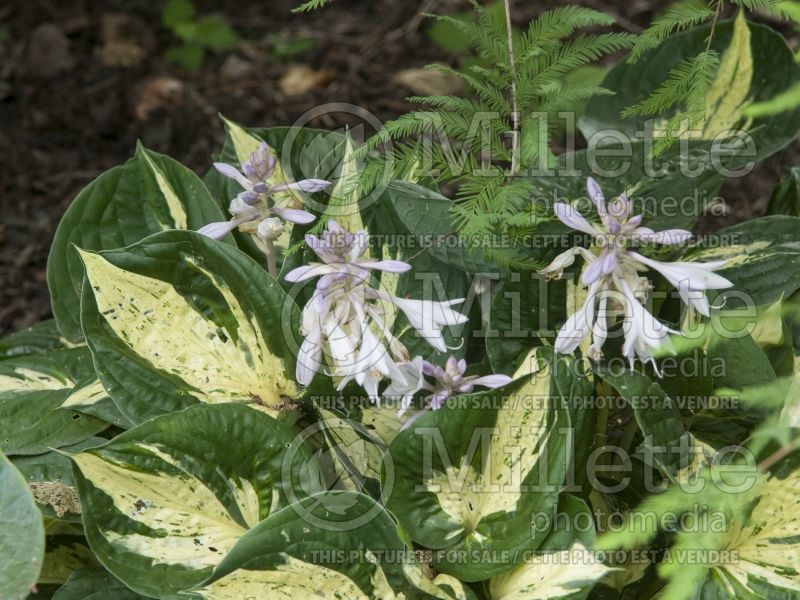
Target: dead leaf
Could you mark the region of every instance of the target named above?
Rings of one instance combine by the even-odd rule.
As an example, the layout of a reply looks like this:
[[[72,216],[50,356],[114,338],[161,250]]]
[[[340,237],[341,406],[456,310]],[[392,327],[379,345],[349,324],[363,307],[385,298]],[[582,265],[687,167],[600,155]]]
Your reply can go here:
[[[393,76],[392,81],[405,87],[413,93],[424,96],[445,95],[457,94],[461,89],[461,80],[457,77],[453,75],[430,69],[422,68],[412,68],[399,71]]]
[[[163,107],[172,108],[179,105],[183,100],[185,93],[184,85],[181,81],[171,77],[165,76],[161,76],[150,79],[144,84],[135,107],[135,115],[138,120],[145,121],[151,113]]]
[[[305,65],[294,65],[289,67],[285,74],[280,78],[279,86],[284,95],[291,96],[302,95],[314,89],[323,87],[332,80],[334,76],[334,72],[326,69],[320,70],[315,70]]]
[[[98,52],[100,58],[105,65],[119,67],[133,67],[139,65],[147,55],[148,49],[152,48],[154,40],[151,33],[145,23],[140,19],[119,13],[107,13],[102,16],[101,27],[101,33],[102,45]]]

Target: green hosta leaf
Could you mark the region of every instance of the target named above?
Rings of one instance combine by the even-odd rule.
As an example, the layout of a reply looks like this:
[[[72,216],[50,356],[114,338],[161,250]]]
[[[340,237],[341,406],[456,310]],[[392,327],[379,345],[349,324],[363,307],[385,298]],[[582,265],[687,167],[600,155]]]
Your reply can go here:
[[[731,127],[744,128],[755,141],[755,155],[745,159],[762,159],[774,153],[793,139],[800,128],[800,109],[776,115],[747,119],[742,112],[747,103],[765,101],[788,89],[800,79],[800,68],[781,35],[769,28],[755,23],[747,23],[741,18],[717,24],[711,47],[723,56],[718,75],[706,97],[706,114],[703,137],[709,138]],[[594,96],[578,126],[588,140],[602,130],[620,130],[632,139],[636,139],[636,131],[644,130],[646,117],[623,119],[619,116],[626,108],[640,103],[662,84],[667,73],[686,59],[696,56],[705,50],[709,29],[708,25],[670,37],[658,47],[647,52],[636,64],[621,62],[611,70],[602,85],[616,93],[611,96]]]
[[[212,577],[193,593],[193,597],[214,600],[235,599],[264,596],[267,591],[270,598],[307,598],[361,600],[379,599],[386,600],[437,598],[444,600],[466,600],[475,597],[459,581],[442,574],[432,581],[425,578],[407,546],[399,538],[394,521],[382,507],[366,496],[350,492],[327,492],[308,497],[271,516],[242,537],[215,571]]]
[[[434,557],[435,568],[464,580],[477,581],[510,570],[514,563],[491,557],[536,548],[541,542],[542,534],[532,530],[532,514],[553,511],[567,470],[569,417],[567,411],[559,406],[561,398],[554,397],[552,379],[563,374],[551,375],[551,368],[544,368],[531,377],[526,377],[498,390],[456,398],[452,405],[424,416],[396,437],[389,449],[394,469],[392,480],[383,482],[385,490],[392,484],[392,493],[384,500],[414,541],[428,548],[448,550]]]
[[[89,544],[102,563],[131,589],[154,598],[179,598],[179,592],[201,583],[246,531],[288,502],[319,490],[318,474],[310,455],[283,426],[266,414],[233,404],[193,407],[184,411],[153,419],[116,437],[104,446],[72,455]]]
[[[791,167],[785,177],[772,193],[767,210],[767,215],[788,215],[796,217],[800,217],[800,168],[796,167]]]
[[[392,181],[386,191],[385,197],[392,205],[401,223],[420,247],[411,250],[414,254],[427,246],[431,255],[443,263],[461,270],[474,273],[497,273],[498,265],[484,257],[480,251],[467,249],[457,235],[457,228],[450,212],[454,203],[451,200],[423,186],[403,181]]]
[[[45,320],[21,331],[17,332],[0,339],[0,360],[45,352],[64,348],[72,346],[59,332],[54,320]]]
[[[87,567],[74,572],[67,581],[53,596],[53,600],[138,600],[145,598],[126,588],[123,584],[104,569],[96,567]]]
[[[85,539],[82,535],[59,534],[46,536],[46,547],[43,567],[36,586],[58,584],[64,584],[74,572],[86,567],[97,567],[98,563],[87,544]]]
[[[23,477],[1,452],[0,455],[0,560],[2,564],[0,571],[0,597],[10,600],[21,600],[27,597],[37,581],[44,555],[45,539],[42,519],[33,497]]]
[[[80,326],[80,296],[83,279],[83,267],[73,245],[86,250],[96,251],[124,247],[139,241],[151,234],[170,229],[197,229],[210,222],[224,220],[223,215],[199,177],[169,157],[147,150],[140,145],[131,160],[106,172],[91,183],[77,196],[63,217],[55,235],[48,261],[48,283],[52,297],[53,312],[60,331],[68,340],[77,341],[83,338]]]
[[[0,362],[0,449],[7,454],[38,454],[46,452],[50,449],[78,443],[107,428],[108,423],[94,417],[82,414],[65,406],[76,392],[80,394],[85,381],[95,376],[90,354],[86,348],[60,350],[12,359]]]
[[[643,374],[635,371],[620,373],[613,372],[603,367],[599,367],[595,370],[599,376],[616,390],[633,408],[636,420],[644,437],[644,444],[652,453],[652,459],[666,475],[673,477],[684,467],[694,442],[692,435],[686,430],[681,420],[680,412],[671,399],[658,384]]]
[[[780,215],[751,220],[722,230],[709,239],[708,247],[691,251],[686,255],[687,259],[705,262],[719,260],[728,261],[718,272],[734,283],[734,289],[746,293],[756,305],[767,305],[782,297],[787,298],[800,288],[800,218]]]
[[[191,232],[172,231],[158,234],[126,249],[100,253],[80,252],[88,275],[83,295],[83,325],[100,380],[123,414],[135,424],[157,415],[178,410],[197,403],[244,402],[273,415],[281,413],[286,398],[296,398],[299,392],[291,378],[294,372],[293,329],[298,319],[296,305],[260,267],[237,249]]]
[[[493,372],[511,374],[515,372],[521,355],[533,346],[541,346],[544,340],[555,337],[557,328],[566,320],[567,297],[574,288],[574,284],[565,278],[557,281],[549,281],[545,276],[530,272],[510,273],[508,278],[499,285],[493,300],[489,328],[492,333],[487,333],[486,350]]]

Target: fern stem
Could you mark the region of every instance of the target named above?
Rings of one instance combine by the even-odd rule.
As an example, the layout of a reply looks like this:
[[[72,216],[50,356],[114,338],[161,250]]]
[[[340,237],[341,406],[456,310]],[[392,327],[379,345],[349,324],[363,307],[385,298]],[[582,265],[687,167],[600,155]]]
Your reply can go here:
[[[517,88],[516,83],[517,79],[515,57],[513,43],[513,34],[512,30],[510,0],[504,0],[506,22],[509,59],[511,76],[512,118],[513,127],[512,134],[512,150],[511,154],[512,158],[511,171],[512,176],[517,174],[519,170],[520,132],[520,118],[517,94]]]
[[[707,41],[706,48],[705,52],[708,53],[710,51],[713,38],[715,30],[717,24],[723,7],[724,0],[716,0],[715,11],[711,25]]]

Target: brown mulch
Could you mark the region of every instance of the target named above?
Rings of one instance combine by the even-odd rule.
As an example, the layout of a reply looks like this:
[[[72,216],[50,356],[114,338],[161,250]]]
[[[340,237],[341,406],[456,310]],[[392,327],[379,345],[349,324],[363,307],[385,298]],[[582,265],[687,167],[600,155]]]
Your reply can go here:
[[[227,4],[223,14],[245,41],[235,53],[212,56],[198,73],[164,61],[164,53],[175,41],[160,24],[160,0],[10,0],[0,5],[0,178],[0,334],[27,326],[50,315],[45,276],[46,257],[58,221],[73,197],[99,173],[130,158],[138,139],[156,151],[167,153],[202,174],[206,171],[224,136],[216,114],[221,113],[241,123],[260,126],[289,125],[309,109],[327,102],[348,102],[364,108],[383,121],[408,111],[409,88],[392,78],[400,70],[453,59],[424,34],[428,23],[418,16],[421,11],[453,12],[466,6],[459,0],[335,0],[325,9],[305,15],[291,15],[291,0],[241,0]],[[779,160],[773,159],[725,194],[733,208],[726,221],[760,214],[776,181]],[[634,32],[648,22],[664,0],[635,0],[622,7],[614,1],[592,0],[580,3],[618,13],[621,26]],[[313,42],[308,50],[285,59],[275,55],[279,43],[307,37]],[[565,2],[558,0],[550,2],[517,2],[517,19],[522,23],[539,11]],[[352,123],[352,116],[328,114],[308,124],[333,130]],[[220,3],[195,0],[199,14],[220,12]],[[300,91],[288,93],[287,73],[293,69],[300,83]],[[781,160],[793,162],[797,150],[792,150]],[[310,78],[316,81],[311,89],[301,90]]]

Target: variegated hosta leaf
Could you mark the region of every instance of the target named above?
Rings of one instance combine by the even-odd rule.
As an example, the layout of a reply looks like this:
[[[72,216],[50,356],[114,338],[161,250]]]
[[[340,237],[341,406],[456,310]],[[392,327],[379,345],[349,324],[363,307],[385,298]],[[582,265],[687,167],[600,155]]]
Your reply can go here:
[[[656,466],[668,477],[673,478],[691,459],[694,442],[693,436],[684,427],[678,407],[657,383],[644,374],[633,370],[622,372],[607,369],[599,365],[596,369],[597,375],[616,390],[633,408],[635,418],[644,438],[643,444],[652,451],[652,464],[646,465],[651,468]]]
[[[296,398],[299,393],[292,379],[294,372],[293,337],[298,319],[296,305],[258,265],[234,247],[216,242],[193,232],[172,231],[158,234],[126,249],[100,253],[80,252],[87,273],[82,305],[84,330],[102,383],[123,414],[134,423],[198,403],[243,402],[274,416],[284,411],[288,399]]]
[[[0,339],[0,360],[41,353],[55,350],[74,346],[60,334],[54,320],[46,320]]]
[[[193,597],[211,600],[238,600],[242,598],[258,598],[304,600],[404,600],[438,598],[444,600],[466,600],[475,597],[459,581],[442,575],[431,581],[425,579],[411,551],[398,537],[396,525],[387,512],[367,496],[351,492],[325,492],[304,499],[271,516],[241,538],[211,577],[194,592]]]
[[[361,216],[359,181],[360,171],[363,165],[355,156],[355,145],[349,134],[345,136],[344,152],[339,176],[330,192],[331,198],[325,210],[325,216],[336,221],[348,231],[355,232],[363,230],[364,226]]]
[[[580,543],[575,543],[570,549],[546,552],[532,558],[512,571],[492,579],[489,587],[491,600],[583,600],[589,593],[594,584],[611,570],[596,558]]]
[[[800,128],[800,109],[748,120],[744,118],[742,109],[749,103],[766,101],[791,88],[800,79],[800,70],[789,47],[779,33],[761,24],[747,22],[741,14],[738,18],[716,23],[710,48],[722,55],[718,75],[706,97],[706,120],[697,133],[686,137],[704,137],[692,143],[708,146],[711,139],[725,140],[728,129],[742,130],[750,136],[756,151],[735,157],[718,155],[726,166],[734,169],[748,161],[763,159],[780,149],[794,138]],[[653,117],[624,119],[620,116],[624,109],[637,104],[650,96],[665,80],[668,73],[686,59],[693,57],[706,50],[710,28],[709,24],[672,36],[658,47],[647,52],[634,65],[621,60],[602,81],[602,86],[613,91],[613,95],[598,95],[590,100],[579,126],[586,139],[600,139],[603,131],[613,130],[622,132],[632,140],[639,139],[635,132],[645,130],[645,122]],[[614,138],[607,136],[609,143]]]
[[[95,251],[124,247],[139,241],[151,234],[170,229],[198,229],[207,223],[224,220],[224,215],[198,176],[169,157],[148,150],[139,145],[134,157],[124,164],[107,171],[86,187],[75,199],[65,214],[55,235],[48,262],[48,283],[52,298],[53,310],[60,332],[71,341],[83,339],[80,323],[80,299],[83,276],[83,266],[72,246]]]
[[[40,512],[23,477],[1,452],[0,454],[0,598],[7,600],[21,600],[27,597],[37,580],[42,566],[45,543],[44,528]]]
[[[320,419],[318,425],[325,440],[326,459],[332,472],[328,477],[332,480],[328,488],[338,488],[353,491],[366,492],[368,488],[378,493],[383,455],[389,445],[378,435],[359,423],[344,417],[331,410],[318,407],[317,411]]]
[[[0,450],[8,454],[38,454],[47,452],[51,448],[57,448],[78,443],[107,428],[108,423],[95,417],[80,413],[67,405],[74,394],[82,394],[87,381],[94,378],[94,370],[90,353],[87,348],[73,348],[54,351],[0,361]],[[98,401],[107,397],[103,393]]]
[[[260,521],[289,502],[286,498],[301,498],[320,489],[317,470],[310,455],[279,422],[264,414],[233,403],[213,406],[201,405],[151,420],[120,435],[106,445],[73,455],[87,538],[98,559],[132,590],[156,598],[177,598],[180,591],[191,588],[207,578],[241,536]]]
[[[593,516],[587,504],[579,498],[568,494],[561,494],[553,522],[553,527],[536,552],[528,555],[523,563],[514,569],[491,579],[488,583],[488,596],[490,600],[562,599],[581,600],[587,596],[596,582],[610,572],[588,548],[597,540]],[[534,522],[539,527],[543,527],[538,517]]]
[[[711,568],[711,587],[730,597],[741,598],[800,598],[800,512],[796,509],[800,504],[800,471],[796,471],[784,479],[772,478],[757,489],[759,499],[745,523],[732,522],[733,534],[726,548],[737,558],[722,565]]]
[[[87,567],[74,572],[63,586],[57,590],[53,596],[53,600],[143,600],[144,597],[126,588],[123,584],[104,569],[97,567]]]
[[[750,96],[753,77],[753,59],[751,45],[751,33],[743,11],[740,11],[733,24],[733,31],[729,45],[722,56],[717,75],[706,96],[705,103],[705,119],[702,136],[708,139],[713,139],[736,128],[746,129],[747,125],[743,117],[743,110]]]
[[[800,288],[800,217],[776,215],[751,220],[722,230],[709,239],[708,247],[690,251],[687,255],[687,259],[704,262],[720,260],[727,261],[719,273],[733,282],[736,290],[747,293],[756,305],[769,305],[781,297],[788,298]]]
[[[515,564],[499,557],[516,552],[521,561],[521,551],[535,549],[541,542],[545,532],[533,531],[531,523],[533,513],[549,513],[556,505],[567,468],[570,443],[569,429],[570,419],[553,384],[554,377],[572,377],[571,373],[552,373],[549,364],[532,376],[523,378],[497,390],[455,398],[451,405],[421,418],[395,438],[389,450],[394,468],[392,494],[384,499],[413,540],[425,547],[449,550],[438,555],[437,569],[467,581],[476,581],[508,571]],[[558,388],[570,390],[568,384]]]

